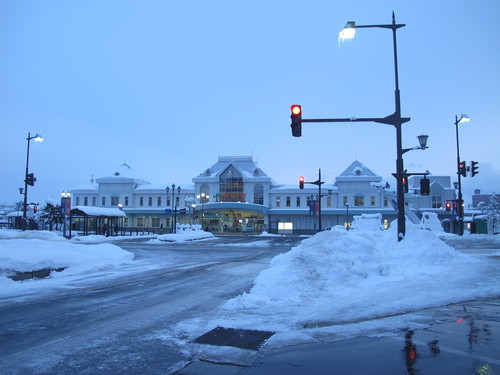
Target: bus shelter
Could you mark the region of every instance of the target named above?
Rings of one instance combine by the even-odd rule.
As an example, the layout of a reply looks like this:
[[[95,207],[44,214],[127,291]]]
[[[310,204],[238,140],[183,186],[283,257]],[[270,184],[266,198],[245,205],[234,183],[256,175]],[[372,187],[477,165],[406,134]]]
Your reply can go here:
[[[80,234],[85,236],[93,234],[98,235],[111,236],[116,235],[123,230],[126,214],[121,210],[117,208],[108,208],[85,206],[77,206],[70,210],[69,223],[69,236],[72,237],[72,231],[76,231]]]

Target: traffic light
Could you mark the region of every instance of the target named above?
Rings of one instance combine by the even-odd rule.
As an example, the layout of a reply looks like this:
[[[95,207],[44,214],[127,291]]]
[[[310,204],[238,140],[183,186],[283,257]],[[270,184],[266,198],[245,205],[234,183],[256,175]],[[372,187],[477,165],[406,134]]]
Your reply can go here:
[[[34,186],[34,184],[36,180],[36,178],[35,178],[33,173],[30,173],[26,175],[26,183],[31,186]]]
[[[35,213],[36,214],[38,209],[36,205],[33,207],[34,214]]]
[[[470,163],[470,167],[471,177],[476,176],[474,175],[478,174],[478,168],[477,166],[478,162],[472,161]]]
[[[402,189],[403,193],[408,193],[408,185],[407,176],[405,175],[403,175],[401,179],[402,185]]]
[[[465,161],[463,161],[459,163],[459,174],[463,176],[464,177],[466,177],[467,173],[467,170]]]
[[[304,180],[305,180],[303,176],[300,176],[299,179],[299,187],[300,189],[304,189]]]
[[[423,195],[429,195],[430,193],[430,180],[425,177],[424,178],[420,180],[420,194]]]
[[[446,209],[446,211],[451,211],[451,202],[447,201],[445,205]]]
[[[302,115],[301,106],[295,104],[290,107],[291,111],[291,116],[290,116],[292,121],[291,125],[292,131],[292,135],[295,137],[301,137],[301,133]]]

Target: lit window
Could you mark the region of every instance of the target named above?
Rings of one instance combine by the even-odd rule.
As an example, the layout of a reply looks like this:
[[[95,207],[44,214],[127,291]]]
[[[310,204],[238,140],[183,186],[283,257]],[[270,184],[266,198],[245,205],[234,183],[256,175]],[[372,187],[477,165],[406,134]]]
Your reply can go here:
[[[364,206],[364,197],[362,196],[356,196],[355,199],[355,206],[360,207]]]

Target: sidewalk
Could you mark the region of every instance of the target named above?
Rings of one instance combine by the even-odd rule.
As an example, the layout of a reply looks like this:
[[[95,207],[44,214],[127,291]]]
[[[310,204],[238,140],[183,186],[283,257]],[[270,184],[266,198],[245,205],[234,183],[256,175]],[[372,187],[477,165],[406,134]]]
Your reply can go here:
[[[238,366],[234,364],[217,364],[200,361],[195,361],[178,374],[210,374],[247,375],[284,374],[288,375],[303,374],[325,375],[338,374],[354,375],[401,374],[454,374],[500,375],[500,298],[484,300],[468,302],[431,310],[435,317],[435,321],[430,327],[413,331],[404,330],[388,336],[370,337],[363,336],[336,341],[292,346],[266,350],[265,346],[254,357],[251,366]]]

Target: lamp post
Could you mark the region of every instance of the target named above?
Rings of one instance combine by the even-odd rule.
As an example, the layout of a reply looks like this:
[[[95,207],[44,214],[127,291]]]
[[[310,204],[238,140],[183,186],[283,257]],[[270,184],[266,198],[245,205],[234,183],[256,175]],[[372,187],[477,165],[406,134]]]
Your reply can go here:
[[[66,237],[66,220],[68,212],[70,208],[70,202],[71,196],[70,192],[64,192],[64,190],[61,194],[61,208],[63,219],[63,237]]]
[[[30,142],[33,138],[37,142],[43,142],[43,138],[39,133],[32,137],[29,132],[27,139],[26,137],[27,143],[27,154],[26,163],[25,180],[24,191],[23,214],[23,221],[22,230],[24,231],[26,230],[27,210],[27,197],[28,185],[34,186],[36,179],[33,174],[29,174],[29,162]]]
[[[459,137],[458,124],[461,123],[469,122],[470,118],[466,114],[462,114],[460,118],[456,115],[455,116],[456,137],[457,153],[457,164],[458,186],[458,199],[457,203],[458,205],[457,209],[458,217],[458,235],[462,236],[464,231],[464,224],[463,219],[464,215],[463,208],[463,200],[461,182],[461,174],[462,176],[459,148]]]
[[[176,219],[177,207],[177,203],[175,202],[174,204],[175,199],[175,195],[176,185],[174,184],[173,183],[171,188],[172,192],[172,208],[174,216],[174,220],[172,222],[171,229],[171,233],[176,233]],[[179,185],[177,188],[178,196],[180,196],[181,188]],[[167,195],[169,194],[170,188],[168,187],[166,187]]]
[[[349,203],[347,203],[345,204],[346,210],[346,229],[348,230],[350,229],[349,220]]]
[[[200,193],[202,194],[197,195],[197,199],[201,202],[202,206],[202,210],[201,219],[202,230],[204,230],[204,207],[205,199],[207,199],[208,195],[204,193]]]
[[[400,28],[405,26],[405,24],[396,24],[394,12],[392,12],[392,24],[372,25],[355,25],[355,22],[349,21],[339,35],[339,41],[354,38],[356,29],[361,28],[382,28],[392,30],[393,40],[394,69],[395,75],[395,112],[384,119],[383,123],[389,124],[395,126],[396,130],[396,139],[397,151],[396,168],[397,190],[397,201],[398,215],[397,219],[398,227],[398,242],[404,237],[406,230],[405,224],[404,203],[404,194],[402,180],[404,172],[402,138],[402,124],[411,119],[401,117],[401,109],[399,83],[397,54],[396,31]],[[381,122],[383,121],[377,121],[374,122]]]

